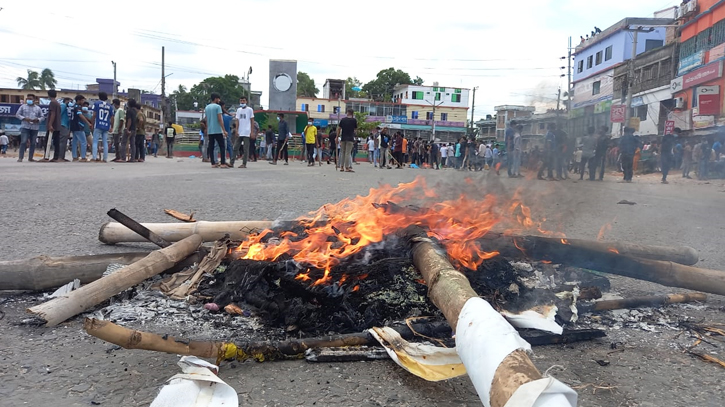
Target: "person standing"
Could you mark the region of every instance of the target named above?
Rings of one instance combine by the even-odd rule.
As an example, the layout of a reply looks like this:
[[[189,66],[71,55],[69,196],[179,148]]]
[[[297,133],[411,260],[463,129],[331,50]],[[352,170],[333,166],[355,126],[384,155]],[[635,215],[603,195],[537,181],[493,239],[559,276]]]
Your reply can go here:
[[[167,159],[173,159],[173,149],[176,135],[177,135],[176,129],[173,126],[173,122],[169,121],[166,128],[164,129],[164,133],[166,138],[167,156],[166,154]]]
[[[307,162],[308,167],[314,166],[314,159],[315,149],[317,137],[317,129],[314,125],[312,119],[309,119],[305,128],[302,133],[304,138],[306,151]]]
[[[231,113],[231,110],[227,111],[226,106],[224,101],[220,101],[219,104],[222,111],[223,127],[227,134],[224,138],[223,150],[220,151],[220,154],[223,155],[228,154],[229,159],[230,167],[233,167],[235,160],[234,149],[232,133],[232,123],[235,119]],[[214,153],[216,159],[216,147]]]
[[[235,145],[235,153],[238,154],[240,148],[244,147],[243,157],[243,161],[239,168],[246,168],[247,162],[249,160],[251,144],[251,135],[254,128],[254,113],[252,108],[247,105],[247,98],[243,95],[239,101],[239,107],[236,113],[236,118],[238,122],[238,126],[239,138],[237,144],[238,146]]]
[[[120,101],[119,99],[113,99],[112,104],[115,111],[112,121],[112,128],[111,132],[113,139],[115,154],[115,158],[111,161],[116,162],[124,162],[126,158],[127,145],[127,139],[124,135],[125,125],[125,110],[121,108]]]
[[[554,178],[553,172],[555,157],[553,157],[557,154],[556,143],[556,123],[550,123],[547,127],[547,132],[545,136],[542,165],[539,170],[537,177],[540,180],[544,180],[543,176],[545,169],[547,172],[547,180],[559,180]]]
[[[661,146],[660,155],[661,153],[661,164],[662,178],[661,183],[668,184],[667,178],[669,171],[674,165],[674,154],[673,152],[675,143],[681,132],[681,128],[675,128],[673,132],[675,134],[665,134],[662,141]]]
[[[375,144],[374,140],[372,136],[369,136],[366,141],[368,153],[368,157],[370,164],[374,164],[375,148]]]
[[[619,141],[619,147],[621,154],[621,160],[623,172],[623,182],[631,183],[633,175],[633,163],[635,151],[638,147],[637,141],[634,135],[634,129],[630,127],[624,127],[624,134]]]
[[[73,137],[71,145],[73,161],[77,161],[86,162],[85,154],[87,150],[87,141],[84,129],[85,125],[90,128],[91,124],[83,113],[83,105],[85,101],[85,97],[81,95],[76,95],[72,110],[72,118],[70,124],[70,129]]]
[[[145,162],[146,152],[146,119],[141,105],[140,107],[137,102],[135,105],[136,124],[136,128],[135,143],[136,147],[134,159],[138,162]]]
[[[699,165],[698,180],[707,180],[709,175],[709,164],[710,158],[712,154],[711,142],[706,137],[700,145]]]
[[[340,136],[341,142],[341,158],[340,171],[351,172],[355,172],[352,168],[352,151],[356,130],[358,126],[357,120],[354,117],[354,112],[352,109],[348,109],[346,113],[346,117],[341,120],[338,127],[338,136]],[[386,129],[382,130],[385,132]]]
[[[112,105],[107,102],[107,94],[104,92],[99,92],[98,96],[100,100],[95,102],[92,109],[94,120],[93,142],[92,149],[92,161],[101,162],[98,152],[98,147],[99,139],[101,139],[103,143],[103,163],[107,162],[108,156],[108,135],[111,128],[111,121],[114,114],[114,109]]]
[[[9,142],[8,138],[5,133],[5,132],[0,130],[0,154],[5,155],[6,155]]]
[[[265,133],[266,151],[266,157],[267,161],[273,161],[274,148],[275,146],[274,133],[272,125],[268,125]]]
[[[513,151],[513,138],[516,132],[516,124],[515,120],[511,120],[508,126],[505,131],[505,146],[507,154],[506,156],[507,172],[510,178],[516,174],[513,171],[513,156],[509,152]]]
[[[331,159],[335,165],[335,169],[339,168],[338,167],[338,160],[337,145],[338,147],[337,138],[337,127],[332,127],[328,134],[328,145],[329,151],[327,164],[330,164]]]
[[[137,146],[135,141],[136,137],[136,130],[138,121],[137,110],[137,105],[135,99],[129,99],[126,104],[126,136],[128,140],[129,152],[129,156],[126,162],[136,162],[136,154]],[[126,160],[125,153],[121,160]],[[121,143],[125,144],[125,140]]]
[[[597,167],[599,167],[599,176],[598,180],[603,181],[604,174],[606,166],[607,155],[609,144],[609,132],[607,127],[603,126],[600,131],[597,141],[595,150],[594,165],[594,169],[595,175]]]
[[[289,126],[285,119],[285,115],[282,113],[277,114],[278,125],[278,129],[277,152],[274,156],[274,160],[269,164],[277,165],[277,160],[284,158],[285,162],[284,165],[289,165],[288,158],[289,157],[288,150],[288,144],[290,140],[291,136],[289,130]]]
[[[37,135],[38,135],[40,121],[44,119],[42,109],[36,103],[34,94],[27,94],[25,104],[21,105],[15,116],[21,121],[21,131],[19,157],[18,162],[23,162],[26,147],[29,142],[29,152],[28,161],[31,162],[35,161],[34,156]]]
[[[396,132],[394,140],[394,157],[397,162],[396,168],[398,169],[402,168],[403,164],[403,139],[402,135],[398,132]]]
[[[589,170],[589,181],[595,181],[596,165],[595,159],[597,139],[595,135],[595,127],[589,127],[588,130],[587,135],[582,138],[581,160],[579,169],[580,175],[580,180],[583,180],[586,170],[588,164]]]
[[[693,157],[693,148],[691,143],[687,142],[683,148],[682,163],[682,177],[687,179],[691,179],[690,174]]]
[[[390,144],[390,140],[387,127],[382,129],[380,136],[380,169],[387,167],[388,169],[392,168],[386,164],[388,164],[387,160],[387,156]]]
[[[448,165],[448,147],[446,143],[442,144],[440,148],[441,160],[441,167],[445,169]]]
[[[47,143],[51,144],[54,149],[54,157],[57,161],[58,152],[60,149],[60,132],[62,116],[60,103],[57,100],[57,94],[56,90],[52,89],[48,91],[48,95],[51,101],[48,110],[48,116],[46,122],[47,131],[46,136]],[[49,150],[47,147],[43,161],[49,161]]]
[[[227,134],[224,128],[223,112],[220,104],[221,98],[217,93],[213,93],[209,96],[211,101],[205,108],[205,115],[207,119],[207,126],[206,137],[208,140],[208,146],[206,152],[206,156],[210,160],[212,168],[227,168],[225,156],[226,156],[224,139]],[[221,165],[217,164],[214,150],[217,145],[221,153]]]
[[[523,125],[517,125],[516,130],[514,134],[512,146],[511,171],[511,177],[517,178],[521,177],[520,170],[522,159],[522,138],[521,134],[523,130]]]

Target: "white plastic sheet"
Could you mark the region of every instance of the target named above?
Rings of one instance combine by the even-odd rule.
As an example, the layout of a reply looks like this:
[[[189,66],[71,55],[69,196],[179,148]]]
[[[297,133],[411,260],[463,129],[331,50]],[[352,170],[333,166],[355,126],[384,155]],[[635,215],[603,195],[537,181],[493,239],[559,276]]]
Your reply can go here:
[[[184,373],[172,376],[149,407],[239,407],[239,402],[237,392],[217,376],[218,367],[194,356],[184,356],[178,363]]]

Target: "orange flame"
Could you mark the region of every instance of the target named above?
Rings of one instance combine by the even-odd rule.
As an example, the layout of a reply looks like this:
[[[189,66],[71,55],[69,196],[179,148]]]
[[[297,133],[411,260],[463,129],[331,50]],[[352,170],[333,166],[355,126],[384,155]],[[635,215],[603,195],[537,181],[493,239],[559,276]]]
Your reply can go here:
[[[613,222],[606,223],[601,227],[599,232],[597,236],[597,241],[601,241],[604,240],[604,237],[606,233],[610,232],[612,228],[612,223],[616,222],[616,217],[611,221]]]
[[[620,253],[616,248],[612,247],[608,248],[608,251],[616,254],[620,254]]]
[[[560,240],[562,244],[567,245],[569,245],[570,244],[568,240],[564,238],[561,238]]]
[[[517,192],[509,203],[501,203],[496,195],[482,194],[480,186],[470,180],[466,180],[467,193],[461,193],[450,198],[439,196],[435,189],[429,187],[424,178],[418,177],[413,182],[400,184],[397,188],[386,184],[370,191],[368,195],[345,199],[335,204],[328,204],[304,217],[297,220],[305,229],[306,233],[302,238],[293,232],[284,232],[272,243],[265,243],[263,239],[274,232],[268,230],[252,235],[237,248],[245,259],[275,261],[285,253],[298,262],[324,271],[324,275],[311,283],[312,285],[331,284],[330,270],[344,259],[361,251],[370,244],[380,242],[386,237],[409,225],[417,225],[428,231],[429,236],[440,240],[454,262],[470,269],[475,269],[485,260],[497,256],[499,252],[488,252],[482,249],[477,240],[484,236],[496,225],[509,232],[534,229],[546,234],[551,234],[543,230],[542,221],[532,221],[530,208],[524,205]],[[309,271],[296,277],[300,280],[309,281]],[[361,275],[358,280],[366,278]]]

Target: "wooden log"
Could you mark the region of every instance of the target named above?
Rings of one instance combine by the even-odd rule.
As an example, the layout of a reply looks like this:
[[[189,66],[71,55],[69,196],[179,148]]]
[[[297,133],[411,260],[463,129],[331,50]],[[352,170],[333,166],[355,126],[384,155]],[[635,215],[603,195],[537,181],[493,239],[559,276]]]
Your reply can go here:
[[[414,226],[401,231],[400,235],[409,241],[413,262],[428,286],[428,295],[432,302],[441,310],[451,327],[457,330],[456,348],[472,382],[484,404],[494,407],[503,407],[519,388],[529,383],[543,378],[521,345],[521,340],[505,319],[477,295],[464,274],[454,268],[441,248],[425,235],[425,231]],[[483,340],[481,333],[487,331],[505,344],[479,343]],[[468,324],[459,325],[459,316],[463,317],[467,309],[477,314]],[[560,401],[566,401],[565,394],[559,394],[553,397]],[[472,356],[471,349],[477,349],[478,355]],[[499,329],[506,332],[490,332]],[[471,318],[466,313],[465,318]]]
[[[31,307],[28,311],[45,321],[46,326],[55,326],[68,319],[147,279],[172,267],[177,263],[183,260],[198,249],[202,242],[201,236],[193,235],[168,247],[151,253],[144,258],[112,274],[95,281],[72,292],[65,296]]]
[[[191,213],[187,215],[187,214],[171,209],[164,209],[164,212],[168,215],[178,220],[180,220],[184,222],[196,222],[196,220],[192,217],[194,216],[194,212]]]
[[[562,260],[573,256],[577,258],[587,257],[594,253],[606,254],[605,259],[615,255],[627,256],[660,261],[670,261],[685,265],[695,265],[699,260],[699,255],[695,249],[685,246],[658,246],[635,244],[620,242],[603,242],[574,239],[518,235],[507,235],[490,232],[478,241],[486,251],[498,251],[507,258],[519,258],[523,255],[531,259],[540,260],[547,260],[557,263],[568,264]],[[599,259],[593,259],[593,263]]]
[[[148,241],[162,248],[170,246],[170,242],[162,238],[155,233],[131,218],[114,208],[107,212],[108,216],[117,221],[123,225]]]
[[[599,247],[590,245],[576,246],[569,244],[562,244],[561,239],[533,237],[516,237],[511,240],[511,246],[503,242],[509,242],[508,238],[483,239],[478,241],[487,250],[497,250],[504,256],[508,258],[523,258],[550,262],[575,266],[652,282],[671,287],[675,287],[720,295],[725,295],[725,271],[709,270],[681,264],[670,261],[660,261],[621,255],[614,250],[603,250]],[[496,242],[489,246],[490,241]]]
[[[380,346],[377,340],[367,332],[356,333],[314,338],[296,339],[285,341],[263,341],[234,344],[217,341],[200,342],[134,330],[117,325],[109,321],[103,321],[87,317],[84,322],[84,328],[88,334],[127,349],[138,349],[208,358],[216,358],[220,355],[226,355],[225,359],[268,361],[302,358],[308,349],[359,346]],[[541,345],[570,343],[589,340],[606,336],[603,330],[592,329],[583,330],[565,330],[562,335],[544,334],[537,332],[527,332],[522,336],[537,346]],[[450,326],[445,322],[434,322],[430,323],[412,324],[414,332],[406,325],[391,326],[403,339],[410,340],[419,335],[427,337],[450,337],[452,332]]]
[[[229,233],[231,240],[244,240],[250,233],[257,233],[273,226],[273,221],[250,221],[228,222],[218,222],[199,221],[192,223],[143,223],[142,225],[156,234],[166,241],[175,242],[194,234],[200,235],[205,243],[219,240]],[[102,226],[99,232],[99,239],[102,243],[111,244],[130,242],[143,242],[147,240],[117,222],[108,222]]]
[[[21,260],[5,261],[0,262],[0,290],[30,290],[37,291],[56,288],[76,279],[80,280],[83,285],[101,278],[109,264],[130,264],[147,256],[149,252],[129,252],[131,253],[108,254],[81,256],[59,257],[50,257],[43,255],[28,259]]]
[[[676,303],[699,302],[703,302],[707,300],[707,295],[700,293],[688,293],[684,294],[675,294],[659,296],[649,296],[633,298],[597,301],[590,304],[583,304],[578,306],[580,313],[585,312],[592,312],[608,310],[623,309],[642,307],[656,307]]]

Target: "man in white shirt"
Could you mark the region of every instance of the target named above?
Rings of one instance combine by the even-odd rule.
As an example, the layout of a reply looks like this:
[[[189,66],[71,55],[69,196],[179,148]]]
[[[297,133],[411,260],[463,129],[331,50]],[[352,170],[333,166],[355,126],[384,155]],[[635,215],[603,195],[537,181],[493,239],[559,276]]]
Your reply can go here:
[[[444,168],[447,166],[448,148],[446,144],[443,144],[440,149],[441,159],[441,164]]]
[[[375,163],[374,162],[375,145],[375,141],[371,135],[367,140],[368,157],[371,164]]]
[[[247,98],[243,95],[240,99],[240,106],[237,110],[236,117],[238,124],[238,130],[239,136],[234,147],[234,151],[235,157],[239,155],[240,148],[243,146],[244,150],[243,157],[243,163],[237,168],[245,168],[250,154],[250,139],[251,133],[254,128],[254,113],[252,108],[247,106]]]

